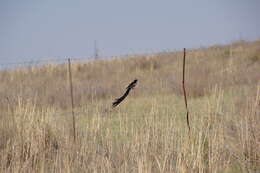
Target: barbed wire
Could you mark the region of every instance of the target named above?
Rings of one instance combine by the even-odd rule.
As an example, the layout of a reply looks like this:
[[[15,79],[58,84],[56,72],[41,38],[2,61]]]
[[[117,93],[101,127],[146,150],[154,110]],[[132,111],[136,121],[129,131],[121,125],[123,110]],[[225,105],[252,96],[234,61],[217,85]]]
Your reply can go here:
[[[72,61],[87,61],[102,60],[106,60],[116,58],[126,58],[133,57],[144,56],[155,55],[163,53],[173,53],[178,51],[171,49],[163,49],[165,50],[155,51],[151,51],[135,53],[129,53],[116,55],[102,56],[95,58],[94,56],[82,57],[75,57],[57,58],[50,58],[42,59],[44,58],[38,59],[29,60],[14,62],[6,62],[0,63],[0,67],[2,67],[1,70],[4,67],[17,66],[21,65],[22,66],[37,66],[37,64],[44,65],[50,63],[65,63],[69,59]]]

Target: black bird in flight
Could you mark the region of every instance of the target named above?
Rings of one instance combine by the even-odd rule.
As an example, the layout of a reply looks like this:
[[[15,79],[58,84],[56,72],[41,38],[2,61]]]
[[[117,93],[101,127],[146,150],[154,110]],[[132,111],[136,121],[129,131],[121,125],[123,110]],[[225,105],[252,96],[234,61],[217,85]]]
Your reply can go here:
[[[115,100],[112,105],[114,107],[115,107],[121,103],[128,95],[131,89],[133,89],[136,85],[138,80],[136,78],[134,81],[129,84],[126,88],[126,92],[120,97],[116,99]]]

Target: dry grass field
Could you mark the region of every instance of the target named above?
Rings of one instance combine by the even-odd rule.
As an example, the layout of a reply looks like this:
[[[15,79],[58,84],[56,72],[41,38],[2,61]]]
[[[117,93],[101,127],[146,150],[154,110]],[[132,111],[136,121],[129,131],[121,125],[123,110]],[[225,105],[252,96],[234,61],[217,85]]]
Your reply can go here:
[[[260,40],[253,42],[240,41],[229,45],[187,50],[186,63],[186,86],[190,116],[191,130],[189,134],[186,124],[186,113],[182,90],[182,52],[162,53],[146,56],[134,56],[127,58],[117,58],[87,62],[76,62],[72,63],[76,125],[76,141],[73,140],[72,120],[67,65],[57,65],[51,64],[40,67],[20,68],[0,72],[0,166],[0,172],[17,172],[21,173],[36,172],[97,172],[166,173],[260,173],[260,44]],[[112,101],[123,93],[126,86],[136,77],[139,81],[138,85],[123,103],[113,109],[111,107]]]

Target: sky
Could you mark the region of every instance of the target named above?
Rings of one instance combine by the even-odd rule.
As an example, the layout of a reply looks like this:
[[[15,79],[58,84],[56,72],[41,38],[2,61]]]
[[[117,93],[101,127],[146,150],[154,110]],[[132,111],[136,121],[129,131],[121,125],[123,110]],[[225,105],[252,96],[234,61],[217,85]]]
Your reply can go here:
[[[88,57],[94,55],[94,42],[96,41],[100,56],[122,55],[126,54],[158,52],[164,50],[179,50],[183,48],[195,48],[204,47],[216,44],[227,44],[239,39],[248,40],[255,40],[260,38],[260,0],[150,0],[44,0],[0,0],[0,63],[15,62],[53,58],[67,58]]]

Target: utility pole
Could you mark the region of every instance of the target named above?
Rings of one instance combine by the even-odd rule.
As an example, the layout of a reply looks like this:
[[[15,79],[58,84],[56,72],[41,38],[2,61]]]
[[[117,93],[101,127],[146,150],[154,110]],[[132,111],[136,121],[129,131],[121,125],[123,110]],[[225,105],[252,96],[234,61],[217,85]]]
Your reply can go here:
[[[95,39],[94,44],[94,58],[95,60],[99,59],[99,51],[97,46],[97,42]]]

